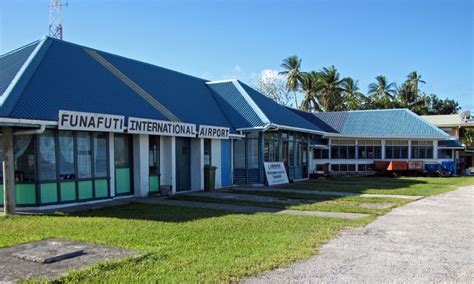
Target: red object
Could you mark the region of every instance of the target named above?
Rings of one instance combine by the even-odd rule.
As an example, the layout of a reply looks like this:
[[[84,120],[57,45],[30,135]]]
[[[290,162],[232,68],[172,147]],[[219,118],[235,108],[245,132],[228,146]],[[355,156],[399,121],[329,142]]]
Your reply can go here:
[[[385,161],[374,161],[373,165],[373,169],[376,170],[386,170],[389,164],[389,162]]]
[[[406,161],[391,161],[388,166],[387,169],[389,171],[407,171],[408,169],[408,162]]]

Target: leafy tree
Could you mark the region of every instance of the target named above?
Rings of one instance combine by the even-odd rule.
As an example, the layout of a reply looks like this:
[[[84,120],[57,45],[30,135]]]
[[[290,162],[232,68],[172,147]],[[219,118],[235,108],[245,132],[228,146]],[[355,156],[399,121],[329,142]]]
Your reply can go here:
[[[350,77],[348,77],[343,80],[342,84],[342,88],[344,93],[345,101],[345,110],[355,110],[364,109],[367,98],[364,94],[359,91],[358,81]]]
[[[393,102],[396,92],[396,86],[394,82],[389,83],[384,75],[380,75],[376,77],[376,83],[369,84],[369,89],[368,93],[371,97],[370,98],[370,108],[375,109],[379,109],[390,108],[394,107]]]
[[[427,113],[432,115],[441,114],[454,114],[458,112],[461,108],[458,102],[454,100],[450,99],[440,99],[437,95],[433,94],[429,95],[430,99],[429,113]]]
[[[337,111],[344,110],[343,85],[344,79],[340,79],[340,74],[334,66],[328,67],[330,68],[324,67],[318,74],[318,87],[317,98],[322,111]]]
[[[466,146],[470,147],[474,146],[474,129],[472,129],[464,128],[462,132],[461,139],[461,140]]]
[[[278,73],[284,76],[287,78],[286,86],[288,90],[294,93],[295,106],[298,106],[297,97],[296,93],[297,93],[304,74],[301,70],[301,60],[298,56],[294,55],[283,60],[281,67],[285,70]]]
[[[292,102],[293,96],[288,90],[286,86],[286,82],[282,76],[278,75],[278,72],[271,70],[264,70],[260,76],[252,85],[256,90],[280,104],[284,106],[292,106]]]

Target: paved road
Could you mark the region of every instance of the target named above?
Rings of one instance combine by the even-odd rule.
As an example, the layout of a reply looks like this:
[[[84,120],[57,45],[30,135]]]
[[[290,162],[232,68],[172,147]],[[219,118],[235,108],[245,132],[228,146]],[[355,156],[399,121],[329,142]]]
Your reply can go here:
[[[334,283],[375,283],[390,282],[407,283],[446,282],[473,283],[474,275],[474,186],[469,186],[439,196],[426,198],[396,209],[363,228],[348,230],[322,247],[319,255],[305,261],[295,263],[292,267],[271,271],[256,278],[247,279],[243,282],[256,283],[313,283],[317,282]]]

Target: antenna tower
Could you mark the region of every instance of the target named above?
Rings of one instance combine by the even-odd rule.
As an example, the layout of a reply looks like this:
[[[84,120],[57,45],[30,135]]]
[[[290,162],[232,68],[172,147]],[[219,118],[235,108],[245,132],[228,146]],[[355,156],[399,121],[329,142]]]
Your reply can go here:
[[[50,5],[49,26],[49,36],[58,39],[62,40],[63,38],[62,16],[61,10],[63,6],[67,7],[68,3],[64,4],[61,3],[61,0],[51,0]]]

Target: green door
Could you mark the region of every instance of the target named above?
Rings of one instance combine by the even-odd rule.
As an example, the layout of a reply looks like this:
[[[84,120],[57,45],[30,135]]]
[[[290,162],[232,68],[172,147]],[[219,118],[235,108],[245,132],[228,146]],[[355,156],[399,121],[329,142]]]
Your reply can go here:
[[[189,138],[185,138],[177,137],[176,140],[176,191],[186,191],[191,189],[191,141]]]
[[[132,179],[132,159],[131,155],[132,151],[132,135],[116,134],[114,136],[114,152],[115,174],[115,195],[128,195],[133,194]]]

